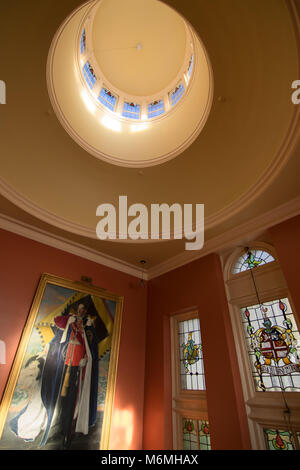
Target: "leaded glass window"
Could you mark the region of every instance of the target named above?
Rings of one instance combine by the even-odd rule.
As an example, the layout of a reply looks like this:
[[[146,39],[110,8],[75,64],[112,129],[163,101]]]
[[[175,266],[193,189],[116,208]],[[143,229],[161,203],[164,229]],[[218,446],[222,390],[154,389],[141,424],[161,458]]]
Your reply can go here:
[[[178,102],[182,97],[184,93],[184,88],[183,84],[179,84],[171,94],[170,92],[170,96],[171,104],[172,106],[176,105]]]
[[[235,274],[269,263],[275,261],[274,257],[269,253],[263,250],[254,249],[245,253],[238,259],[234,265],[233,270],[233,274]]]
[[[87,61],[84,66],[83,68],[83,72],[86,82],[88,85],[91,90],[94,86],[97,80],[95,73],[92,67],[88,61]]]
[[[291,432],[287,430],[269,429],[263,429],[266,442],[266,446],[268,450],[296,450],[294,438],[295,438]]]
[[[300,392],[300,366],[299,353],[300,337],[292,310],[288,298],[266,302],[260,305],[253,305],[241,309],[242,320],[249,358],[250,360],[255,387],[257,391],[283,391]]]
[[[84,28],[81,35],[80,44],[80,51],[82,55],[85,51],[86,47],[86,33]]]
[[[206,390],[205,382],[201,335],[199,317],[179,322],[178,327],[180,354],[180,365],[181,387],[184,390]]]
[[[134,103],[124,102],[123,111],[122,115],[125,117],[132,119],[140,119],[141,107],[139,104]]]
[[[211,450],[209,425],[208,421],[193,419],[183,418],[183,450]]]
[[[116,103],[117,101],[117,97],[112,94],[108,89],[104,88],[102,88],[99,96],[98,99],[102,104],[110,110],[113,111],[115,110]]]
[[[152,103],[148,105],[148,118],[150,119],[158,116],[164,113],[165,109],[163,100],[159,100],[161,101],[155,101]]]

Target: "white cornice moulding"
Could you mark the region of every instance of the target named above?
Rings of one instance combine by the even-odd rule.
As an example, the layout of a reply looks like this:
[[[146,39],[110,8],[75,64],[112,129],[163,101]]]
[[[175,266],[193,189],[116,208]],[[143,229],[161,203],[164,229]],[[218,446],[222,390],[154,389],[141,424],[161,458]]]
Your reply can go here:
[[[204,243],[203,249],[199,251],[185,251],[147,270],[139,268],[132,264],[97,251],[80,244],[50,233],[2,214],[0,214],[0,228],[41,243],[108,267],[145,280],[150,280],[180,267],[214,252],[219,252],[222,250],[236,247],[240,240],[253,237],[271,227],[300,214],[300,196],[278,207],[224,233]]]
[[[4,215],[0,213],[0,228],[7,231],[12,232],[16,234],[35,241],[80,257],[82,258],[110,268],[133,276],[138,278],[142,278],[146,280],[146,271],[131,264],[121,260],[102,253],[80,244],[42,230],[30,225]]]
[[[247,222],[223,233],[223,234],[205,242],[202,250],[198,251],[185,251],[148,270],[148,281],[182,266],[214,252],[219,252],[222,250],[236,247],[240,240],[256,236],[273,226],[285,221],[300,214],[300,196]]]

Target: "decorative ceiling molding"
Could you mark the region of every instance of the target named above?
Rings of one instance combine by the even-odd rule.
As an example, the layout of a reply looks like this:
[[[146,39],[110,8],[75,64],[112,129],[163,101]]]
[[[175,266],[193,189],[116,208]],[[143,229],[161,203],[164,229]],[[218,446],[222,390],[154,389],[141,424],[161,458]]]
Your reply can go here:
[[[231,247],[236,247],[240,240],[253,237],[273,226],[300,214],[300,197],[298,197],[278,207],[228,231],[204,243],[204,248],[199,251],[185,251],[177,255],[158,265],[148,269],[138,268],[132,264],[94,250],[83,245],[53,234],[2,214],[0,214],[0,228],[49,246],[53,247],[80,257],[125,273],[146,280],[150,280],[214,252],[218,252]]]
[[[0,228],[51,247],[58,249],[96,263],[125,273],[135,277],[145,279],[146,277],[146,270],[142,268],[138,268],[131,264],[121,260],[97,251],[83,245],[53,234],[2,214],[0,214]]]
[[[288,131],[282,144],[269,167],[262,174],[256,183],[246,190],[244,194],[234,200],[225,207],[213,214],[205,216],[205,225],[208,230],[228,220],[235,215],[244,210],[262,194],[278,176],[292,154],[299,139],[300,129],[300,106],[294,106],[293,117],[290,123]],[[11,202],[28,213],[41,220],[56,227],[71,233],[90,238],[96,239],[96,228],[90,227],[68,219],[52,212],[48,209],[41,207],[38,202],[35,202],[23,194],[9,183],[0,177],[0,193]],[[294,26],[295,36],[300,58],[299,35],[299,19],[297,14],[296,3],[292,0],[286,0]],[[138,240],[137,243],[153,243],[149,236],[149,240]],[[126,244],[129,240],[115,240]],[[299,76],[300,74],[300,68],[298,62]],[[206,201],[199,201],[200,204]]]
[[[285,204],[281,205],[274,209],[248,221],[243,224],[225,232],[223,234],[204,242],[204,248],[200,251],[185,251],[152,268],[147,271],[147,279],[150,280],[182,266],[214,252],[219,252],[225,249],[236,247],[239,242],[244,239],[248,239],[258,235],[271,227],[300,214],[300,196]]]

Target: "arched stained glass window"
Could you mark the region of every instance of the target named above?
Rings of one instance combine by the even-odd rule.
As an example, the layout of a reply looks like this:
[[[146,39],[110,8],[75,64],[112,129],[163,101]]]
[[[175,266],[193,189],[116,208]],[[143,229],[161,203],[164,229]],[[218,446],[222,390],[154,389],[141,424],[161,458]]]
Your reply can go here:
[[[245,253],[241,256],[239,258],[234,265],[232,273],[235,274],[269,263],[275,261],[274,257],[269,253],[263,250],[259,249],[254,249]]]
[[[159,100],[161,101],[155,101],[152,103],[148,105],[148,118],[150,119],[154,117],[156,117],[164,113],[165,109],[163,100]]]
[[[184,93],[184,88],[183,84],[181,84],[177,86],[174,91],[170,93],[170,97],[171,103],[172,106],[176,105],[176,104],[182,97]]]
[[[125,117],[132,119],[140,119],[141,107],[139,104],[134,103],[124,102],[123,111],[122,115]]]
[[[252,305],[241,309],[242,320],[249,358],[251,364],[252,374],[255,385],[256,391],[267,391],[276,392],[284,390],[290,392],[300,392],[300,337],[292,310],[288,298],[284,298],[266,302],[260,305]]]
[[[94,86],[97,80],[95,73],[92,67],[88,61],[87,61],[84,66],[83,68],[83,72],[86,82],[88,85],[91,90]]]
[[[82,55],[85,51],[86,47],[86,33],[84,28],[81,34],[80,45],[80,52]]]
[[[110,91],[103,87],[98,98],[99,101],[106,107],[110,110],[113,111],[115,110],[116,103],[117,101],[117,97],[113,95]]]
[[[199,317],[184,321],[178,323],[179,331],[180,363],[181,387],[185,390],[206,390],[204,371],[204,367],[202,350],[202,346]]]

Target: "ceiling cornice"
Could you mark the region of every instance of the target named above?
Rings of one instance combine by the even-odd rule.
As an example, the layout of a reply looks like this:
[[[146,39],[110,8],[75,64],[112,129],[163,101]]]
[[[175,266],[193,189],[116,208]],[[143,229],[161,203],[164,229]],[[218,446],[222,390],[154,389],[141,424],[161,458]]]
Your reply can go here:
[[[0,213],[0,228],[35,241],[61,250],[130,275],[146,280],[150,280],[214,252],[220,252],[231,247],[234,248],[241,240],[255,237],[269,228],[277,224],[296,216],[300,214],[300,196],[294,199],[245,223],[225,232],[221,235],[213,238],[204,243],[203,249],[199,251],[185,251],[152,268],[146,269],[141,268],[117,258],[113,257],[87,247],[83,245],[69,240],[5,215]]]

